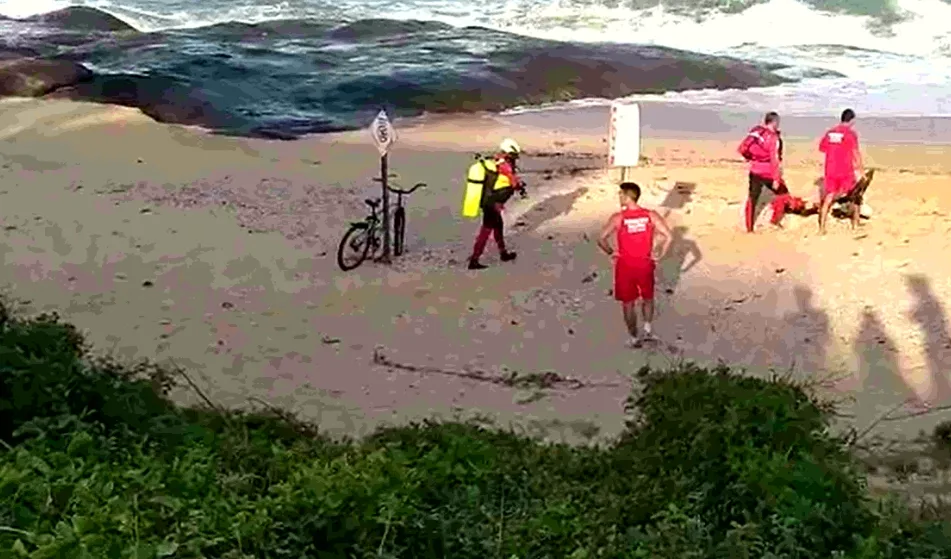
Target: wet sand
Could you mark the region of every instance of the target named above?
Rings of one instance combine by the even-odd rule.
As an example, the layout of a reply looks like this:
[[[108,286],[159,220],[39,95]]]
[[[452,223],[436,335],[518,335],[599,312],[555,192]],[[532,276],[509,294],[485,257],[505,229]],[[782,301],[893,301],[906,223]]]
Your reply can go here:
[[[595,127],[596,113],[424,119],[398,123],[399,139],[391,154],[391,169],[405,186],[422,180],[430,185],[409,199],[407,253],[389,268],[369,263],[348,274],[337,270],[334,251],[349,221],[364,216],[363,199],[377,194],[378,155],[364,131],[282,142],[219,137],[194,129],[157,124],[132,109],[66,102],[0,101],[0,281],[31,310],[56,310],[82,328],[95,346],[128,359],[148,358],[181,366],[223,406],[250,406],[261,400],[318,421],[329,433],[361,435],[383,423],[434,417],[482,417],[554,440],[578,441],[612,436],[620,430],[632,375],[644,362],[662,367],[683,358],[734,364],[761,375],[774,369],[813,379],[841,376],[828,393],[854,399],[845,409],[860,427],[909,398],[940,406],[951,400],[948,378],[951,348],[946,312],[951,286],[943,253],[948,247],[951,160],[941,145],[944,121],[902,121],[896,136],[920,135],[928,144],[882,143],[880,125],[871,126],[866,165],[880,169],[867,198],[876,213],[857,236],[842,222],[832,224],[828,237],[817,237],[815,218],[787,217],[785,230],[771,231],[763,214],[757,235],[740,231],[745,171],[732,149],[751,122],[705,110],[689,121],[704,130],[664,135],[663,110],[645,107],[645,164],[632,174],[645,188],[645,202],[666,214],[677,236],[670,257],[661,264],[657,330],[666,342],[662,350],[635,352],[624,347],[625,335],[610,292],[610,263],[594,246],[595,233],[616,206],[615,173],[605,170],[605,122]],[[509,242],[520,258],[503,266],[490,243],[483,273],[463,270],[478,222],[461,219],[462,177],[474,151],[491,149],[503,136],[515,136],[527,151],[523,166],[531,198],[510,203],[506,216]],[[795,195],[814,197],[820,162],[804,125],[787,118],[787,179]],[[888,432],[913,433],[948,417],[940,413],[881,425]],[[546,385],[535,381],[553,371],[566,381]],[[514,373],[531,380],[515,388],[505,379]],[[196,397],[184,391],[175,396],[189,403]]]

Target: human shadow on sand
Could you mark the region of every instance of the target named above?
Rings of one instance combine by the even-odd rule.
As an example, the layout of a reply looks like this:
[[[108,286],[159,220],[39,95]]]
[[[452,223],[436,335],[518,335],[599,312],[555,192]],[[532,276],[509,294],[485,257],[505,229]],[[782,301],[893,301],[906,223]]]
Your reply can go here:
[[[888,397],[902,395],[909,399],[915,397],[915,393],[902,377],[898,360],[898,351],[894,341],[889,337],[879,316],[872,308],[867,306],[863,310],[859,331],[853,343],[853,349],[858,361],[858,389],[864,392],[871,392]]]
[[[660,203],[660,207],[667,209],[664,213],[665,217],[669,215],[672,211],[684,209],[692,200],[698,184],[691,182],[682,182],[678,181],[674,185],[667,193],[665,199]]]
[[[925,343],[925,356],[934,389],[933,398],[938,402],[944,402],[951,398],[951,385],[949,385],[948,375],[951,370],[951,335],[949,331],[948,320],[940,302],[932,291],[929,279],[919,274],[905,275],[907,287],[914,300],[914,308],[910,316],[920,327]]]
[[[826,368],[827,353],[831,330],[830,319],[826,311],[814,305],[813,301],[814,295],[809,287],[802,285],[797,285],[793,290],[797,308],[795,312],[788,313],[784,316],[782,325],[787,353],[791,361],[785,365],[805,371],[818,371]]]
[[[661,282],[667,294],[672,294],[676,291],[682,276],[702,260],[703,256],[696,241],[685,236],[688,230],[684,225],[671,228],[672,237],[670,250],[667,256],[659,262]],[[662,215],[667,219],[674,211],[684,209],[693,199],[697,184],[692,182],[685,182],[677,181],[667,193],[663,201],[659,204],[659,208],[664,208]]]
[[[676,291],[682,277],[686,273],[702,260],[703,255],[696,241],[685,236],[689,228],[683,226],[671,227],[672,239],[671,246],[667,256],[659,262],[660,274],[665,292],[671,294]]]
[[[535,231],[545,223],[561,216],[566,215],[571,211],[577,201],[589,191],[588,187],[581,187],[572,191],[548,197],[536,203],[519,217],[514,224],[514,229],[520,233],[527,233]]]

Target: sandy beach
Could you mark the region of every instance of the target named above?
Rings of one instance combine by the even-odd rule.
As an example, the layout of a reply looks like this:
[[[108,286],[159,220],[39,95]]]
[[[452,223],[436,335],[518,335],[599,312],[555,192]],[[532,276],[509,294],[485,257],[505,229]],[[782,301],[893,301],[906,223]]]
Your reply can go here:
[[[157,123],[133,109],[66,101],[0,100],[0,282],[31,311],[55,310],[86,331],[92,345],[127,359],[151,359],[180,366],[219,404],[240,407],[266,402],[319,422],[331,434],[361,435],[384,423],[435,417],[481,417],[554,440],[583,441],[618,434],[634,372],[642,365],[664,366],[680,359],[728,363],[762,376],[774,370],[812,379],[834,378],[828,394],[852,400],[842,409],[859,428],[871,422],[913,399],[938,407],[951,403],[951,336],[946,315],[951,289],[947,262],[951,161],[943,143],[951,139],[947,119],[859,120],[867,166],[879,169],[867,199],[876,214],[854,235],[845,222],[832,223],[827,237],[817,236],[815,218],[787,217],[784,230],[770,230],[766,208],[754,236],[740,230],[746,171],[733,148],[756,116],[645,105],[644,162],[631,176],[645,188],[645,203],[665,213],[676,235],[671,253],[660,265],[657,331],[666,344],[662,351],[628,350],[616,303],[610,298],[610,261],[595,249],[595,234],[616,205],[616,172],[606,170],[606,121],[603,108],[497,117],[431,118],[396,123],[400,136],[391,153],[391,169],[406,187],[420,180],[430,185],[408,199],[407,253],[388,268],[371,263],[346,274],[335,267],[335,248],[349,221],[364,217],[363,198],[378,196],[378,155],[365,132],[324,135],[288,142],[213,136],[201,130]],[[475,151],[489,151],[505,136],[517,138],[527,152],[523,164],[531,198],[511,202],[506,213],[509,241],[519,258],[503,266],[490,243],[485,272],[463,269],[478,222],[460,218],[463,174]],[[813,140],[832,120],[787,118],[787,135],[786,178],[794,194],[814,199],[821,165]],[[940,412],[880,425],[886,433],[913,434],[949,416]],[[564,381],[545,386],[511,386],[505,376],[551,373]],[[177,398],[194,402],[195,395],[184,390]]]

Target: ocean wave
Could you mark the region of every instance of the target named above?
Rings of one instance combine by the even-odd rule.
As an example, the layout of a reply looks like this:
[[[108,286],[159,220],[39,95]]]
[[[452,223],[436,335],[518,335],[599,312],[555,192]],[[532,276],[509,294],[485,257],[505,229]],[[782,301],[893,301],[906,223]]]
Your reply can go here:
[[[944,114],[951,110],[951,0],[573,0],[379,0],[271,0],[0,0],[0,14],[21,17],[40,15],[65,6],[81,5],[100,9],[137,30],[168,39],[190,57],[190,63],[172,64],[165,47],[129,48],[146,55],[139,61],[98,46],[90,60],[113,73],[155,73],[207,87],[216,73],[224,72],[232,90],[238,74],[280,76],[272,79],[254,78],[246,87],[274,86],[275,96],[288,94],[305,101],[270,101],[263,110],[254,103],[245,111],[292,115],[296,126],[315,114],[313,106],[327,92],[323,78],[337,85],[346,67],[358,84],[377,83],[371,76],[380,76],[383,84],[394,74],[401,89],[421,78],[426,95],[441,87],[438,75],[464,76],[465,87],[493,87],[505,82],[486,62],[499,50],[522,47],[538,39],[589,45],[638,43],[710,55],[736,57],[759,65],[777,63],[786,66],[770,75],[784,78],[785,85],[762,88],[716,84],[710,91],[653,92],[646,98],[689,103],[720,104],[818,115],[848,104],[864,114]],[[0,21],[5,36],[20,39],[19,48],[33,48],[32,36],[51,34],[49,27],[12,30]],[[239,59],[201,73],[189,66],[204,56],[235,56]],[[563,95],[529,95],[521,102],[559,101],[583,92],[571,91]],[[323,123],[349,120],[335,109],[316,118]],[[298,57],[310,57],[322,77],[315,80]],[[299,92],[281,81],[293,80],[317,92]],[[79,50],[90,48],[81,37],[70,41]],[[262,45],[264,33],[280,38]],[[418,67],[424,63],[431,68],[420,78]],[[474,27],[491,29],[488,33],[473,32]],[[59,36],[56,44],[65,45],[67,37]],[[378,41],[385,52],[373,52]],[[225,86],[220,83],[210,88],[214,92]],[[644,99],[643,90],[631,98]]]
[[[358,21],[279,20],[253,24],[230,22],[209,27],[140,33],[98,9],[79,7],[26,18],[18,23],[45,33],[16,37],[16,48],[30,47],[42,56],[62,62],[86,64],[97,69],[97,77],[56,91],[55,96],[136,106],[160,121],[202,125],[222,132],[284,137],[364,126],[382,106],[398,117],[437,112],[501,111],[513,107],[595,97],[608,98],[672,91],[773,86],[791,81],[777,74],[782,64],[757,64],[661,47],[612,44],[576,44],[531,38],[480,27],[459,28],[440,22],[372,18]],[[0,39],[12,48],[8,36]]]
[[[948,46],[951,35],[951,0],[483,0],[477,3],[466,0],[390,0],[383,2],[360,0],[301,0],[297,1],[221,0],[0,0],[0,15],[17,18],[35,16],[68,7],[84,6],[101,10],[144,32],[197,28],[232,22],[254,24],[277,20],[360,20],[375,19],[433,21],[460,27],[479,26],[540,38],[554,38],[571,42],[610,42],[652,44],[702,52],[719,51],[746,42],[766,46],[830,43],[902,53],[931,54]]]
[[[776,52],[794,51],[795,58],[784,56],[783,63],[793,66],[814,67],[841,72],[859,82],[874,84],[893,70],[914,67],[917,74],[944,79],[951,62],[951,0],[641,0],[483,0],[477,3],[466,0],[299,0],[292,2],[277,0],[99,0],[0,0],[0,15],[22,17],[47,13],[51,8],[78,5],[102,9],[139,31],[150,32],[196,29],[234,23],[260,25],[270,21],[342,21],[395,20],[436,22],[456,27],[479,26],[527,37],[578,43],[632,43],[661,46],[713,55],[738,55],[756,62],[772,62]],[[910,57],[898,66],[887,60],[871,67],[851,68],[849,56],[801,49],[813,45],[835,45]]]

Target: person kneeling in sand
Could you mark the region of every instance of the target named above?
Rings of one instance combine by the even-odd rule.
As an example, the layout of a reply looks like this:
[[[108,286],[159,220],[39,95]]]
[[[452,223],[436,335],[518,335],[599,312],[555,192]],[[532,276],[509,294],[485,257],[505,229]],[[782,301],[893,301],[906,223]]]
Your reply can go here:
[[[772,211],[771,224],[778,227],[782,227],[782,221],[786,214],[792,214],[802,216],[816,215],[819,210],[819,204],[806,202],[803,198],[792,195],[786,185],[785,181],[781,181],[778,186],[776,195],[771,203]]]
[[[621,210],[611,216],[603,228],[598,241],[599,248],[612,258],[615,266],[614,298],[621,303],[624,321],[633,340],[633,347],[638,348],[643,344],[638,332],[636,303],[641,300],[644,323],[644,339],[653,340],[652,323],[654,312],[654,293],[656,261],[664,257],[669,249],[673,236],[666,222],[657,212],[637,205],[642,191],[636,183],[625,182],[620,185],[619,198]],[[655,231],[660,233],[663,239],[660,249],[655,252],[654,245]],[[613,234],[616,239],[616,250],[610,246],[610,238]]]

